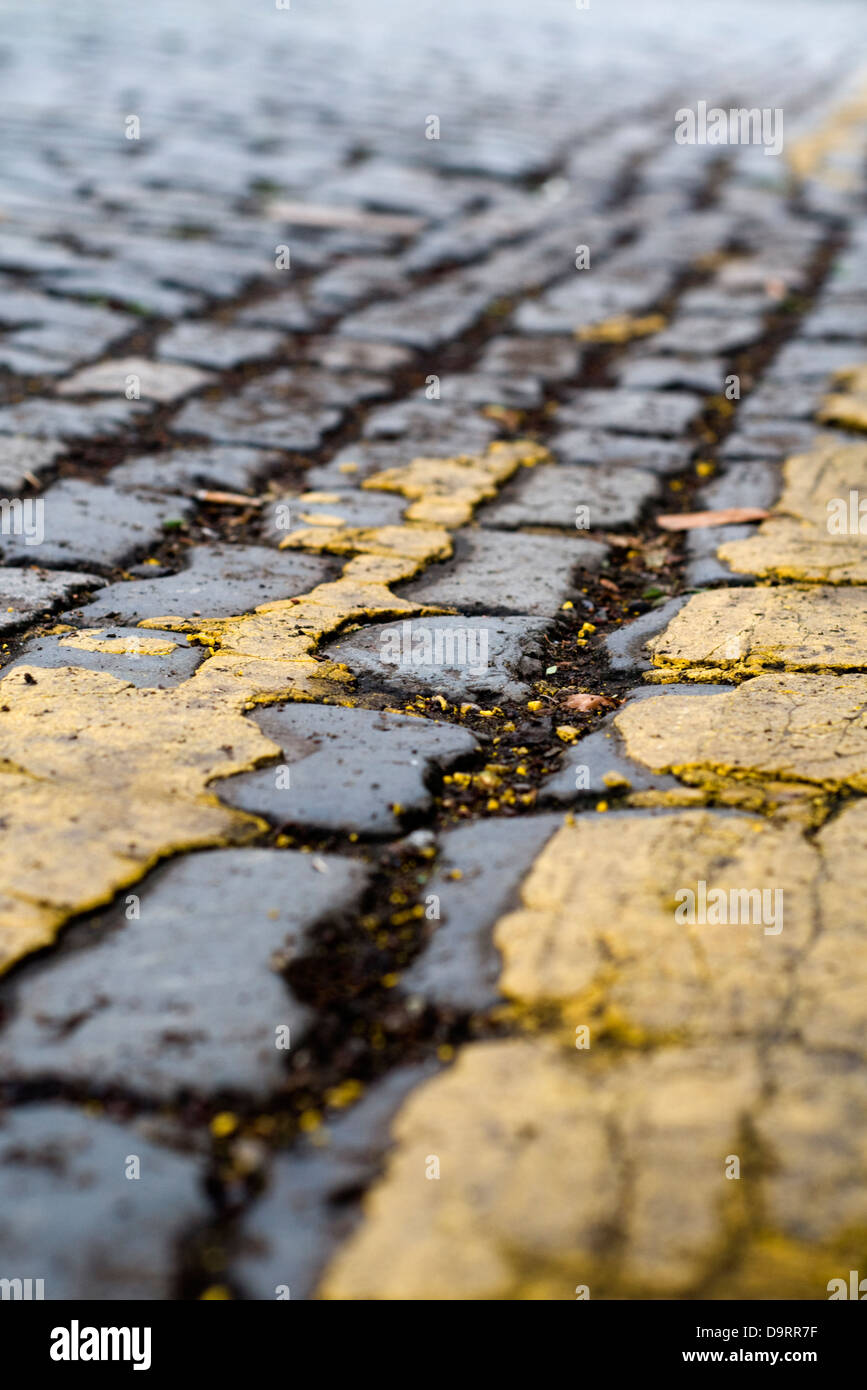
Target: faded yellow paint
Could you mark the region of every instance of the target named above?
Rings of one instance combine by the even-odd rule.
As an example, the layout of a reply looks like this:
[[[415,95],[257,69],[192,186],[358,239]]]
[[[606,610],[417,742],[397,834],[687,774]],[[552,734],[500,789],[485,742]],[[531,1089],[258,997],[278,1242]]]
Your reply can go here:
[[[867,491],[867,444],[845,444],[824,435],[808,453],[790,457],[784,465],[784,490],[772,516],[762,523],[756,535],[722,545],[717,553],[734,571],[769,578],[837,584],[867,582],[867,537],[829,532],[829,504],[835,499],[847,499],[851,489]]]
[[[840,155],[856,154],[865,147],[864,127],[867,122],[867,91],[863,84],[848,100],[834,108],[819,127],[787,144],[785,157],[794,176],[799,180],[814,179],[835,188],[852,189],[858,186],[858,176],[854,167],[849,170],[840,167],[839,160]]]
[[[255,725],[232,710],[199,702],[188,686],[164,690],[138,688],[107,674],[75,667],[47,668],[20,666],[0,681],[0,790],[4,833],[0,839],[0,972],[27,953],[49,943],[65,918],[108,902],[117,890],[138,880],[161,855],[208,845],[242,843],[266,828],[260,820],[222,806],[208,789],[210,781],[253,767],[280,753]]]
[[[545,1039],[482,1042],[463,1049],[451,1070],[413,1092],[391,1127],[395,1145],[384,1175],[364,1200],[364,1221],[326,1270],[321,1292],[328,1299],[379,1300],[575,1299],[577,1286],[589,1286],[591,1297],[675,1295],[698,1285],[739,1220],[740,1184],[725,1181],[724,1156],[739,1146],[743,1121],[761,1101],[761,1076],[751,1048],[730,1041],[724,1052],[709,1048],[668,1050],[611,1061],[600,1052],[558,1049]],[[430,1156],[439,1159],[440,1180],[424,1180]]]
[[[178,648],[178,644],[166,638],[102,636],[108,629],[82,629],[77,634],[65,637],[60,641],[59,646],[74,649],[112,654],[168,655]]]
[[[416,458],[407,465],[381,472],[365,480],[362,488],[398,492],[412,501],[405,514],[407,521],[452,527],[460,527],[470,520],[475,506],[494,497],[498,486],[508,479],[520,466],[532,466],[549,458],[548,451],[541,446],[519,442],[515,444],[502,442],[491,445],[485,455],[463,456],[448,459]]]
[[[798,827],[717,811],[690,810],[664,815],[579,816],[552,836],[521,886],[521,906],[498,921],[493,936],[504,962],[499,988],[508,998],[539,1009],[554,1004],[571,1024],[592,1021],[595,1036],[605,1033],[612,1020],[621,1034],[626,1019],[634,1044],[723,1037],[745,1027],[774,1027],[787,1004],[791,966],[809,941],[818,858]],[[676,915],[682,889],[696,893],[700,880],[708,892],[739,893],[748,886],[785,886],[785,915],[766,932],[759,920],[730,925],[680,922]],[[737,899],[738,911],[775,910],[773,896],[765,903]]]
[[[348,1300],[572,1300],[583,1285],[593,1297],[793,1298],[826,1299],[828,1280],[853,1267],[867,1224],[863,1168],[867,1089],[863,1068],[841,1064],[840,1056],[863,1055],[867,938],[860,909],[867,845],[867,802],[857,802],[810,841],[794,827],[706,811],[574,819],[549,840],[522,887],[522,907],[499,920],[493,934],[504,959],[503,990],[523,1010],[527,1037],[466,1046],[451,1069],[412,1093],[395,1118],[386,1170],[364,1199],[362,1223],[326,1269],[320,1296]],[[677,922],[674,908],[700,880],[731,897],[761,887],[784,892],[773,910],[783,930],[767,934],[771,919],[734,924]],[[812,1053],[791,1041],[812,1027]]]
[[[867,791],[867,675],[767,674],[753,678],[729,692],[705,695],[664,695],[627,704],[614,717],[630,758],[658,772],[672,773],[689,784],[714,788],[722,781],[778,782],[796,784],[803,792],[852,790]]]
[[[633,339],[652,335],[666,329],[666,318],[660,314],[651,314],[637,317],[627,314],[622,314],[600,322],[579,328],[574,335],[580,341],[600,343],[619,344],[625,343]]]
[[[664,632],[646,643],[658,674],[673,680],[717,681],[747,678],[768,669],[830,671],[867,667],[867,611],[862,594],[856,588],[788,585],[772,588],[710,590],[693,595],[669,623]]]
[[[863,1061],[867,1055],[867,1030],[865,1026],[865,1001],[867,997],[867,918],[863,907],[867,898],[867,800],[857,800],[848,804],[822,828],[815,840],[823,857],[823,875],[817,901],[820,929],[799,969],[797,993],[793,1001],[792,1022],[810,1049],[860,1056]]]
[[[614,719],[632,760],[682,781],[675,789],[626,791],[626,804],[679,810],[572,816],[547,844],[522,884],[520,906],[497,921],[492,936],[504,962],[499,988],[510,1003],[499,1015],[525,1030],[525,1038],[465,1046],[452,1069],[413,1093],[397,1115],[386,1172],[366,1196],[362,1223],[327,1269],[320,1294],[329,1299],[570,1299],[586,1284],[594,1297],[827,1298],[827,1282],[857,1265],[867,1228],[867,1200],[863,1180],[867,1107],[865,1071],[840,1059],[865,1058],[867,799],[836,806],[841,795],[867,791],[867,675],[842,673],[867,665],[867,625],[858,590],[810,583],[771,589],[715,591],[695,595],[650,646],[658,678],[743,681],[726,694],[662,697],[628,703]],[[867,448],[825,437],[807,454],[787,461],[783,499],[756,537],[723,547],[720,554],[741,572],[841,586],[867,580],[863,539],[828,532],[828,501],[867,487]],[[826,399],[820,419],[859,428],[867,417],[867,368],[846,373],[839,396]],[[753,913],[747,921],[691,921],[675,911],[701,883],[707,898]],[[818,174],[841,146],[833,132],[794,156],[804,174]],[[681,807],[709,799],[742,812]],[[593,1044],[564,1045],[573,1031],[588,1031]],[[737,1182],[727,1182],[732,1157],[741,1165]]]
[[[442,525],[410,522],[399,526],[360,528],[329,524],[289,533],[283,544],[347,556],[341,577],[294,598],[262,605],[252,613],[219,619],[173,615],[145,621],[140,627],[185,632],[209,654],[189,680],[166,690],[137,688],[110,675],[76,668],[17,668],[0,681],[0,787],[4,832],[0,846],[0,971],[52,939],[65,919],[106,902],[120,888],[138,880],[159,857],[195,847],[241,842],[267,829],[265,823],[222,806],[209,789],[210,783],[279,756],[281,751],[242,715],[254,705],[284,699],[347,701],[353,677],[347,668],[316,655],[320,641],[354,622],[387,619],[432,611],[394,595],[389,586],[452,554],[452,541]],[[523,462],[534,463],[548,456],[538,445],[499,445],[454,471],[433,466],[428,490],[418,460],[401,470],[381,475],[390,490],[408,491],[420,502],[440,498],[447,512],[449,479],[459,492],[461,516]],[[135,639],[103,637],[99,628],[63,640],[79,649],[127,652]],[[136,650],[165,655],[176,645],[163,637],[141,638]]]

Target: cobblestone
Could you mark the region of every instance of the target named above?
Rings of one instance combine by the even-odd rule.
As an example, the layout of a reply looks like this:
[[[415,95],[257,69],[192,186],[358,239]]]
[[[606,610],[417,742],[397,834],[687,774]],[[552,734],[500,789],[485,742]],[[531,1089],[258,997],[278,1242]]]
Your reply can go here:
[[[432,799],[429,787],[434,773],[472,754],[477,746],[470,732],[429,721],[363,709],[290,706],[255,716],[262,731],[282,749],[283,764],[236,777],[223,793],[225,801],[243,810],[266,816],[277,825],[302,825],[323,831],[396,836],[405,817],[416,817],[428,809]]]
[[[259,848],[195,855],[166,867],[145,890],[109,913],[97,942],[58,957],[47,970],[25,977],[15,994],[14,1015],[2,1041],[4,1076],[50,1076],[168,1098],[185,1090],[213,1094],[243,1091],[259,1098],[278,1087],[285,1074],[286,1047],[279,1046],[279,1027],[288,1027],[291,1045],[297,1047],[313,1015],[292,993],[280,973],[301,953],[316,921],[344,912],[364,889],[364,868],[333,856],[317,857]]]
[[[119,1287],[131,1300],[161,1300],[176,1295],[175,1245],[181,1234],[206,1218],[208,1210],[195,1160],[154,1145],[138,1132],[60,1103],[25,1106],[6,1116],[0,1131],[0,1170],[3,1192],[0,1236],[8,1269],[39,1269],[47,1300],[116,1300]],[[146,1181],[128,1181],[130,1154],[137,1157]]]
[[[605,547],[598,542],[545,536],[500,533],[484,530],[459,536],[456,541],[457,568],[437,574],[433,569],[429,575],[409,585],[404,593],[410,600],[430,605],[458,608],[465,613],[482,613],[490,608],[492,595],[496,595],[496,606],[499,611],[536,616],[552,616],[570,593],[572,573],[578,565],[591,570],[598,568],[605,555]],[[503,576],[503,562],[508,556],[509,576]]]
[[[44,537],[34,546],[27,534],[3,536],[3,553],[7,563],[31,562],[36,551],[45,565],[112,567],[143,551],[163,534],[166,525],[184,520],[192,512],[189,503],[179,497],[167,497],[159,501],[145,495],[71,479],[64,479],[50,486],[44,497]]]
[[[573,393],[568,405],[559,412],[557,418],[585,429],[599,428],[628,434],[674,436],[681,435],[700,410],[700,400],[692,395],[680,392],[655,393],[647,391],[609,391],[583,390]]]
[[[191,363],[218,370],[231,368],[251,360],[268,358],[278,352],[283,340],[279,333],[262,329],[217,327],[207,322],[198,323],[190,321],[181,323],[157,342],[157,355],[168,361]]]
[[[76,599],[83,591],[100,586],[106,581],[93,574],[59,570],[44,570],[31,566],[26,568],[6,567],[0,570],[0,631],[5,633],[16,630],[41,615],[49,613],[61,603]]]
[[[441,919],[413,965],[401,978],[402,990],[439,1006],[470,1013],[491,1008],[501,998],[498,984],[502,965],[492,937],[493,925],[513,901],[520,883],[535,858],[562,822],[558,815],[545,815],[527,819],[502,822],[486,821],[449,831],[440,842],[437,871],[426,886],[436,897]]]
[[[507,529],[533,525],[567,528],[592,529],[621,526],[636,521],[644,505],[656,492],[658,480],[653,474],[636,468],[622,467],[612,476],[604,469],[564,467],[533,472],[518,480],[508,495],[490,505],[479,517],[482,526]]]
[[[76,611],[77,616],[87,622],[109,619],[127,623],[138,623],[168,615],[200,615],[212,618],[230,616],[237,607],[249,609],[303,592],[331,576],[334,567],[326,560],[293,552],[276,553],[263,547],[212,545],[190,547],[187,566],[174,574],[107,585],[90,603]]]
[[[367,679],[371,687],[399,691],[408,697],[422,689],[456,702],[481,700],[518,701],[531,697],[533,677],[539,669],[541,648],[538,640],[546,626],[546,622],[524,616],[498,617],[476,615],[469,624],[464,617],[427,617],[419,621],[407,620],[403,626],[377,624],[338,640],[327,648],[329,656]]]
[[[134,378],[133,387],[144,398],[161,402],[171,402],[211,381],[213,377],[192,367],[170,366],[132,357],[102,363],[83,369],[59,384],[57,390],[60,395],[123,395],[130,376]]]

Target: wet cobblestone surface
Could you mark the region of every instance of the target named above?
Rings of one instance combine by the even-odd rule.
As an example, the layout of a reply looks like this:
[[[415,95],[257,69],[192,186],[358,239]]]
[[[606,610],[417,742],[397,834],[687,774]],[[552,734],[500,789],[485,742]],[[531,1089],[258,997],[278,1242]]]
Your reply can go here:
[[[0,994],[0,1275],[38,1267],[49,1299],[415,1299],[625,1297],[824,1299],[828,1280],[864,1260],[867,1087],[864,1051],[867,632],[860,607],[867,523],[831,532],[827,504],[867,486],[867,99],[857,62],[866,27],[860,6],[757,3],[570,8],[550,0],[243,9],[227,0],[40,7],[7,0],[0,115],[7,137],[0,186]],[[696,101],[784,111],[785,149],[675,141],[675,111]],[[682,923],[675,895],[700,881],[710,889],[783,892],[785,925]]]

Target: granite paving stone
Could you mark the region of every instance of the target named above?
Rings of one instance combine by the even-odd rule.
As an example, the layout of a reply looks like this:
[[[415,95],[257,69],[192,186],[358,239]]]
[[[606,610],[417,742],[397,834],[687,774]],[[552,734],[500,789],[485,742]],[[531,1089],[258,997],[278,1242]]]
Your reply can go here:
[[[59,440],[29,438],[22,436],[0,436],[0,491],[7,496],[19,492],[32,485],[32,477],[38,478],[51,468],[57,458],[66,452],[65,447]]]
[[[629,436],[599,429],[565,428],[552,435],[551,448],[564,464],[604,465],[612,471],[626,465],[661,474],[681,472],[687,467],[694,447],[691,443],[659,438],[651,438],[638,435]],[[556,418],[558,424],[567,422],[559,412]]]
[[[397,1068],[376,1083],[347,1113],[334,1112],[327,1117],[327,1147],[307,1138],[292,1152],[278,1154],[268,1173],[266,1190],[244,1217],[232,1270],[249,1299],[270,1301],[276,1298],[309,1299],[315,1297],[317,1282],[328,1259],[357,1224],[358,1214],[353,1205],[341,1200],[345,1193],[366,1186],[379,1170],[388,1145],[391,1119],[406,1096],[438,1069],[435,1062]]]
[[[361,864],[332,855],[311,857],[297,852],[250,848],[192,855],[163,867],[135,893],[135,904],[125,899],[109,911],[99,939],[26,973],[15,991],[11,1020],[0,1035],[4,1075],[62,1077],[168,1099],[186,1092],[210,1096],[234,1090],[261,1097],[280,1087],[289,1051],[300,1044],[312,1011],[293,994],[281,972],[310,948],[317,923],[346,913],[363,890],[367,873]],[[277,1045],[281,1026],[289,1027],[289,1050]]]
[[[424,350],[435,349],[441,344],[466,332],[482,315],[490,299],[488,292],[463,286],[435,286],[410,292],[394,302],[375,303],[341,320],[338,332],[351,337],[386,341]]]
[[[423,455],[472,452],[481,448],[497,435],[499,426],[496,420],[485,417],[480,411],[465,405],[455,406],[440,400],[428,400],[423,394],[371,411],[365,419],[362,433],[364,438],[374,440],[400,438],[411,442],[414,453]],[[455,449],[450,448],[450,441],[461,440]]]
[[[799,342],[795,341],[785,345],[775,359],[768,374],[770,381],[781,383],[808,383],[822,381],[831,376],[837,371],[852,365],[856,365],[862,354],[856,347],[847,343]]]
[[[591,540],[495,532],[487,530],[465,530],[455,535],[455,561],[430,567],[423,577],[402,588],[402,595],[415,602],[452,608],[464,613],[490,613],[492,595],[496,597],[496,608],[502,612],[552,617],[569,595],[573,573],[579,566],[592,571],[598,569],[606,555],[606,546]]]
[[[423,812],[431,805],[430,779],[441,769],[471,755],[478,745],[470,732],[447,724],[365,709],[334,706],[292,705],[254,715],[262,731],[283,749],[282,771],[269,768],[242,774],[221,784],[221,796],[227,803],[282,824],[379,836],[399,834],[403,817]]]
[[[31,398],[16,404],[0,407],[0,435],[29,435],[42,439],[87,439],[118,436],[144,422],[153,407],[147,402],[122,399],[83,404],[47,399]]]
[[[57,394],[74,396],[93,394],[127,396],[128,391],[137,391],[138,395],[129,395],[130,400],[140,397],[160,402],[171,402],[211,382],[213,378],[211,374],[192,367],[159,363],[136,357],[130,357],[105,361],[83,369],[57,385]]]
[[[79,666],[98,671],[104,671],[140,687],[163,689],[177,685],[190,677],[203,658],[203,650],[191,645],[183,634],[149,630],[145,632],[133,627],[109,626],[97,629],[72,630],[66,633],[31,639],[23,645],[17,658],[5,668],[11,670],[20,665],[31,667],[56,667]]]
[[[313,362],[329,371],[365,371],[386,374],[400,370],[412,362],[414,355],[410,350],[392,343],[348,339],[336,335],[329,337],[325,336],[311,339],[304,345],[303,354],[306,360]]]
[[[616,390],[608,391],[592,389],[573,392],[558,414],[558,420],[585,429],[600,428],[617,432],[644,435],[678,436],[683,434],[701,410],[701,398],[685,392],[656,392],[641,390]]]
[[[479,363],[479,373],[524,379],[529,377],[542,382],[568,380],[577,375],[581,355],[573,338],[542,337],[537,339],[521,336],[501,336],[488,341]]]
[[[440,694],[451,701],[523,701],[530,697],[532,680],[542,672],[542,650],[539,640],[546,627],[545,621],[522,616],[494,617],[478,615],[469,623],[461,616],[407,620],[401,624],[373,624],[338,640],[325,648],[328,657],[344,664],[374,689],[396,690],[407,696],[425,692]]]
[[[7,566],[0,567],[0,633],[12,632],[45,613],[49,613],[59,605],[77,598],[86,591],[103,585],[105,581],[97,575],[72,571],[41,569],[31,564],[27,567]]]
[[[661,390],[672,387],[701,392],[707,395],[718,394],[723,390],[727,373],[724,362],[720,358],[708,357],[673,357],[633,356],[614,367],[612,373],[619,386],[629,390]],[[660,347],[659,339],[654,339],[654,350]]]
[[[528,471],[508,488],[503,496],[485,507],[477,517],[481,526],[507,529],[528,526],[548,526],[583,530],[632,524],[637,520],[644,506],[658,489],[659,479],[650,472],[623,466],[612,472],[605,468],[563,466]]]
[[[4,1269],[44,1280],[44,1299],[55,1301],[167,1300],[176,1296],[177,1242],[210,1217],[200,1166],[192,1157],[152,1144],[135,1125],[122,1125],[72,1106],[42,1102],[7,1111],[0,1126],[0,1242],[4,1257]],[[140,1180],[128,1179],[130,1155],[139,1159]]]
[[[107,620],[130,624],[166,616],[219,618],[253,610],[257,606],[305,592],[332,577],[336,567],[327,559],[290,550],[280,552],[260,546],[230,545],[218,542],[189,548],[186,567],[174,574],[118,582],[104,587],[96,598],[75,611],[76,620],[90,624]]]
[[[440,838],[435,872],[425,886],[425,897],[435,894],[440,915],[428,940],[400,981],[401,991],[448,1009],[467,1013],[491,1008],[500,998],[498,987],[501,964],[492,936],[493,923],[516,902],[518,886],[535,858],[562,823],[562,815],[548,814],[505,821],[485,821],[448,831]]]
[[[170,496],[161,498],[71,478],[64,478],[50,486],[38,500],[44,504],[40,529],[44,529],[44,536],[35,544],[30,543],[31,537],[25,534],[0,534],[0,553],[5,563],[38,563],[50,566],[91,566],[106,570],[141,553],[163,537],[167,527],[181,522],[191,514],[192,506],[186,499]]]
[[[156,350],[159,357],[167,361],[195,364],[202,367],[218,370],[230,369],[248,361],[267,358],[278,352],[285,341],[279,332],[261,328],[224,327],[204,321],[183,321],[159,339]]]
[[[703,316],[695,314],[684,314],[674,317],[664,331],[654,337],[654,349],[661,352],[692,353],[696,355],[719,353],[731,353],[742,350],[757,341],[763,334],[763,323],[759,317],[729,318],[721,320],[719,316]]]
[[[206,448],[174,449],[152,455],[132,456],[111,471],[111,483],[117,487],[179,493],[187,493],[204,488],[240,493],[250,491],[262,477],[282,465],[282,456],[278,453],[267,454],[255,448],[210,446]]]

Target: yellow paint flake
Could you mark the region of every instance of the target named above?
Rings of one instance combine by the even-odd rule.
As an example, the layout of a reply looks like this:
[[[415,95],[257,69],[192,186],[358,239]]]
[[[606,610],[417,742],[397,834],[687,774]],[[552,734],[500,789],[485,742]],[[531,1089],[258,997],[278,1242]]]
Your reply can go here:
[[[450,458],[415,458],[410,464],[378,473],[363,481],[362,488],[400,493],[412,501],[405,514],[407,521],[451,527],[460,527],[470,520],[475,506],[494,497],[498,486],[507,479],[523,464],[547,461],[550,456],[544,447],[525,441],[512,443],[494,442],[485,454]]]
[[[364,1088],[362,1083],[356,1079],[348,1079],[329,1089],[325,1094],[326,1103],[333,1108],[345,1108],[355,1103],[363,1093]]]
[[[64,637],[60,642],[60,646],[74,649],[112,654],[155,655],[168,655],[177,649],[178,644],[168,639],[128,636],[122,637],[102,637],[103,629],[82,629],[77,635]]]
[[[666,328],[666,318],[660,314],[652,314],[638,317],[623,314],[577,329],[574,336],[580,341],[599,343],[622,344],[634,339],[655,334]]]
[[[238,1128],[238,1117],[234,1114],[230,1112],[219,1112],[212,1120],[210,1126],[211,1132],[215,1137],[220,1138],[226,1137]]]

